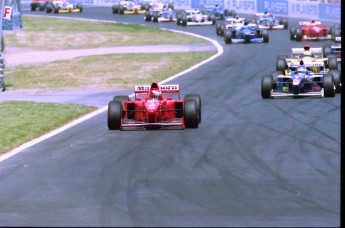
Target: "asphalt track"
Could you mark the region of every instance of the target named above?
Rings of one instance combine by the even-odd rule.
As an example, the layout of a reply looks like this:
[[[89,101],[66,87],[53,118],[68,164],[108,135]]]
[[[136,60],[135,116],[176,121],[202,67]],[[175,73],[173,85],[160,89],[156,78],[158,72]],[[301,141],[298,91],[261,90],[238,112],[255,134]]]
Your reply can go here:
[[[337,94],[334,98],[310,99],[282,99],[262,100],[260,86],[262,75],[274,70],[276,55],[290,53],[290,48],[306,44],[289,41],[288,31],[271,31],[269,44],[243,44],[225,45],[222,39],[216,36],[214,26],[198,27],[178,27],[174,24],[151,24],[195,33],[215,39],[224,47],[224,53],[216,59],[168,83],[180,83],[182,94],[199,93],[202,99],[202,122],[198,129],[146,131],[108,131],[106,121],[106,111],[99,114],[0,163],[0,225],[5,226],[187,226],[268,227],[340,227],[340,165],[341,95]],[[64,16],[144,23],[142,16],[128,16],[112,15],[110,8],[85,8],[83,13]],[[310,42],[313,47],[321,46],[324,42]],[[297,24],[297,20],[289,20],[290,26]],[[113,94],[103,94],[111,101]]]

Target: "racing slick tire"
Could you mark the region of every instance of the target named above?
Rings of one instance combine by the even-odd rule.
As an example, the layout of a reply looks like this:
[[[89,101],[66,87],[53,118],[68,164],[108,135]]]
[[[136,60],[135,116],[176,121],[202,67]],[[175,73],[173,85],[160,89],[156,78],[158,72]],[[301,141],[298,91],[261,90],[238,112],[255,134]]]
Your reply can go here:
[[[279,56],[278,55],[276,62],[276,71],[279,71],[283,73],[284,75],[284,73],[287,68],[286,62],[286,58]]]
[[[302,41],[302,30],[300,29],[296,29],[296,35],[295,40],[298,41]]]
[[[145,21],[151,21],[151,15],[149,11],[146,11],[145,14]]]
[[[296,29],[297,28],[293,27],[291,28],[290,29],[290,40],[295,40],[296,30]]]
[[[336,93],[340,93],[341,91],[341,76],[339,70],[329,70],[328,73],[331,74],[332,74],[334,82],[334,84],[336,88]]]
[[[158,22],[158,12],[155,12],[153,15],[153,20],[152,18],[153,22]]]
[[[183,14],[181,13],[177,13],[176,18],[176,23],[177,25],[181,25],[182,18]]]
[[[123,6],[120,6],[119,9],[119,14],[122,15],[124,14],[124,10],[125,10]]]
[[[201,98],[199,94],[189,94],[185,95],[184,101],[185,100],[186,100],[190,99],[195,100],[196,104],[196,105],[198,116],[199,124],[201,121]]]
[[[114,96],[113,101],[120,101],[122,105],[123,115],[125,114],[124,101],[129,101],[129,99],[130,101],[129,96],[123,95],[116,95],[118,96]]]
[[[335,30],[333,34],[332,35],[332,40],[335,41],[336,41],[336,37],[341,37],[341,31],[339,30]]]
[[[52,13],[53,12],[53,8],[51,4],[48,4],[46,7],[46,13]]]
[[[181,19],[181,24],[182,26],[186,26],[187,24],[187,18],[184,14]]]
[[[266,30],[262,30],[262,34],[263,40],[264,43],[268,43],[269,42],[269,38],[268,31]]]
[[[197,128],[199,123],[196,101],[193,99],[189,99],[184,101],[184,107],[183,111],[184,123],[186,128]]]
[[[273,87],[273,77],[270,75],[264,75],[262,79],[261,86],[261,94],[263,99],[266,99],[271,98],[271,91]]]
[[[83,8],[82,4],[78,3],[76,7],[78,10],[79,8],[79,12],[80,14],[83,10]]]
[[[112,13],[114,14],[118,14],[119,13],[119,9],[118,5],[114,5],[113,7],[112,5]]]
[[[219,34],[217,35],[224,36],[224,33],[226,29],[226,25],[224,23],[220,25],[219,28]]]
[[[288,22],[287,18],[282,18],[280,22],[283,26],[284,24],[284,28],[285,30],[288,29]]]
[[[328,66],[329,70],[338,70],[338,65],[337,58],[334,56],[329,56],[328,59]]]
[[[333,75],[328,73],[327,74],[323,76],[323,82],[324,96],[327,97],[333,97],[335,96],[334,83]]]
[[[323,57],[326,58],[328,57],[328,55],[332,54],[332,49],[330,45],[329,44],[325,44],[327,45],[324,45],[322,49]]]
[[[122,109],[122,105],[120,101],[110,101],[108,105],[108,115],[107,119],[108,129],[111,130],[119,130],[121,127],[121,122],[123,110]]]
[[[224,32],[224,36],[223,34],[224,38],[224,42],[227,44],[231,44],[232,42],[232,34],[231,30],[226,29]]]

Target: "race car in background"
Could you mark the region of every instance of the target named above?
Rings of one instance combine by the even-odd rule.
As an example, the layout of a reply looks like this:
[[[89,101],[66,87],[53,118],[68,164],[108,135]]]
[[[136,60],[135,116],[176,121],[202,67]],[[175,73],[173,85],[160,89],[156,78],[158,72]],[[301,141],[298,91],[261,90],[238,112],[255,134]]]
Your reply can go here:
[[[83,7],[81,3],[71,3],[67,1],[63,0],[56,0],[58,1],[53,1],[47,4],[46,8],[46,12],[49,13],[71,13],[75,12],[80,13],[83,11]]]
[[[336,56],[338,62],[341,62],[341,29],[339,28],[333,30],[334,32],[332,33],[334,44],[325,44],[323,47],[323,53],[324,57]]]
[[[157,11],[150,12],[152,11],[146,11],[145,14],[144,19],[145,21],[162,22],[176,22],[177,20],[176,13],[171,9],[164,9],[157,12]]]
[[[290,57],[283,55],[277,56],[276,65],[276,71],[285,72],[285,74],[288,72],[290,63],[297,64],[302,60],[305,65],[312,65],[314,63],[323,63],[322,67],[316,66],[312,67],[310,66],[310,70],[314,73],[318,73],[321,71],[326,71],[333,75],[334,83],[336,87],[336,91],[338,94],[341,90],[341,75],[338,64],[337,59],[334,55],[330,55],[327,57],[323,57],[323,48],[312,48],[308,45],[306,45],[302,48],[292,48],[291,55]]]
[[[107,120],[108,128],[111,130],[131,128],[158,129],[166,127],[197,128],[201,120],[201,99],[199,94],[189,94],[185,95],[184,99],[180,99],[180,88],[178,84],[170,85],[160,85],[154,81],[151,85],[139,85],[135,86],[134,94],[134,99],[130,100],[128,96],[116,96],[108,103],[108,115]],[[176,99],[170,96],[165,96],[165,94],[175,95]]]
[[[226,9],[222,6],[218,4],[217,4],[213,6],[204,6],[200,9],[203,11],[207,14],[212,15],[215,19],[216,20],[225,20],[227,16],[228,17],[236,17],[236,10],[232,10]]]
[[[288,68],[289,70],[285,73],[278,71],[274,71],[269,74],[263,76],[261,83],[261,94],[264,99],[270,98],[281,97],[334,97],[336,88],[334,82],[333,75],[325,70],[321,70],[324,68],[324,63],[318,62],[305,63],[301,60],[298,64],[291,62],[289,63]],[[318,73],[314,73],[311,68],[317,67],[321,69]]]
[[[45,11],[46,9],[47,4],[51,2],[50,0],[31,0],[30,5],[31,12],[32,11],[36,11],[38,9],[40,11]]]
[[[288,29],[288,22],[287,18],[276,17],[270,12],[266,12],[262,13],[254,13],[254,17],[253,21],[257,23],[259,27],[259,28],[264,29],[274,30],[285,29],[285,30]]]
[[[237,17],[227,17],[222,21],[216,22],[216,34],[220,36],[223,36],[226,29],[231,29],[241,27],[245,24],[243,23],[247,20],[245,18],[241,18],[236,16]],[[251,26],[251,24],[248,25]]]
[[[330,28],[322,26],[320,21],[310,20],[312,21],[307,21],[299,22],[299,28],[293,27],[290,28],[290,40],[303,41],[307,41],[314,40],[312,41],[328,40],[332,39],[332,35],[330,31]]]
[[[224,41],[226,44],[237,43],[268,43],[269,41],[269,35],[267,30],[258,28],[259,27],[254,27],[249,25],[248,22],[244,22],[244,25],[240,27],[225,30],[224,35]]]
[[[177,16],[177,25],[187,26],[194,25],[211,25],[215,24],[216,19],[215,19],[214,15],[210,14],[208,14],[204,11],[197,9],[194,9],[190,10],[186,10],[178,13]]]
[[[145,13],[148,9],[149,11],[149,5],[145,5],[139,4],[134,1],[124,0],[125,1],[120,1],[112,6],[112,13],[115,14],[140,14]]]

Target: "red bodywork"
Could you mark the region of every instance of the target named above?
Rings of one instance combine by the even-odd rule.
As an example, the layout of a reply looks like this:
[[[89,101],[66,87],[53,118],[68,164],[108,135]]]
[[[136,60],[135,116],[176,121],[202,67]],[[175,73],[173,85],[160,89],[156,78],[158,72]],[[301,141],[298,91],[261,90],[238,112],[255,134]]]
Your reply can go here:
[[[302,31],[302,40],[323,40],[332,39],[332,37],[329,33],[329,29],[326,27],[324,27],[322,26],[320,21],[315,21],[313,20],[309,22],[299,22],[300,28]]]
[[[150,85],[138,86],[135,87],[135,99],[132,101],[124,101],[124,116],[121,123],[121,127],[153,127],[176,126],[180,126],[183,128],[185,127],[184,122],[183,113],[184,101],[180,99],[179,89],[179,85],[162,85],[160,86],[155,82]],[[153,99],[149,96],[151,95],[154,89],[162,93],[161,99]],[[171,97],[165,96],[163,95],[169,93],[178,93],[178,99],[175,100]]]

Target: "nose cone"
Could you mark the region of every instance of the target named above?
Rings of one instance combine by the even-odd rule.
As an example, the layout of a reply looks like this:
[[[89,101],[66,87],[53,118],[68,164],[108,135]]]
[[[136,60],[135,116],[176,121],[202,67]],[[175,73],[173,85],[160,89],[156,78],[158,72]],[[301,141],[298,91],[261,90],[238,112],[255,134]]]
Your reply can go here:
[[[148,100],[146,103],[146,109],[149,115],[150,114],[155,114],[157,111],[159,107],[160,103],[158,100]]]

